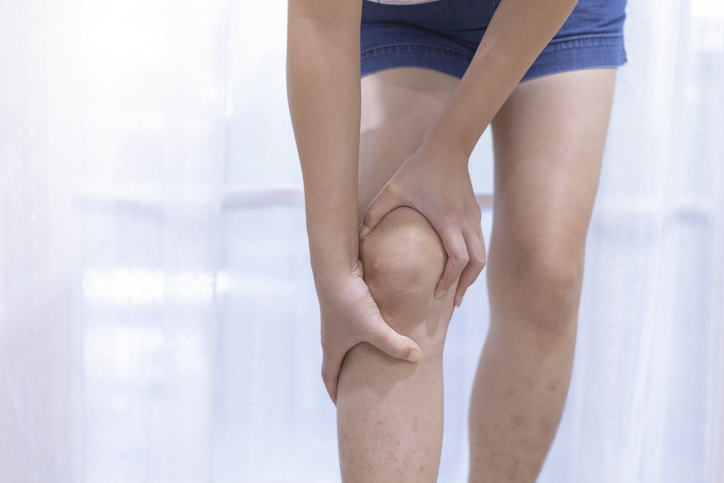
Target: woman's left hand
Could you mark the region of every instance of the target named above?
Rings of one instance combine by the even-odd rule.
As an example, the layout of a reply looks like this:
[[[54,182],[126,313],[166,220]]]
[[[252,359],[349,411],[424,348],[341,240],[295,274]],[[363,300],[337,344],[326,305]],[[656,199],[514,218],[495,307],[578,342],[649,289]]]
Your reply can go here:
[[[440,237],[448,257],[446,265],[435,290],[434,298],[440,298],[460,276],[454,301],[455,305],[459,307],[466,290],[477,278],[486,263],[486,249],[481,227],[481,211],[474,194],[468,170],[468,157],[444,146],[423,143],[414,153],[407,158],[366,209],[360,229],[360,239],[364,238],[380,221],[384,216],[398,206],[407,206],[417,210],[429,221]]]

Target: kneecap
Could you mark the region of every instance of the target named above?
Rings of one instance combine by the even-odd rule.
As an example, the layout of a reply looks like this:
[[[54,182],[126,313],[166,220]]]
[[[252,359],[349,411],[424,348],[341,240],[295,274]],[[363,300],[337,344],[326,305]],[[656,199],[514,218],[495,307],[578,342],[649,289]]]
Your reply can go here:
[[[440,238],[425,217],[410,207],[398,207],[387,214],[365,239],[360,242],[360,258],[363,264],[365,280],[385,319],[394,326],[396,315],[401,314],[412,316],[422,314],[429,310],[434,300],[434,290],[443,271],[446,261],[446,254]]]

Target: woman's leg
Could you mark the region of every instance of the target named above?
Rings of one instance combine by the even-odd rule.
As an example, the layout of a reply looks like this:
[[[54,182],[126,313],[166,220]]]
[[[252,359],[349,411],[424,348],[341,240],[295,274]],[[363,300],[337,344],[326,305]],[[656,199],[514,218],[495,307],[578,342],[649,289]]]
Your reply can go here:
[[[453,311],[454,288],[438,301],[432,296],[446,261],[445,251],[434,229],[420,213],[410,208],[402,207],[391,211],[361,243],[360,254],[367,283],[384,319],[397,331],[412,338],[422,348],[422,359],[416,364],[391,358],[367,343],[358,344],[347,353],[340,372],[337,407],[340,460],[343,482],[435,482],[437,477],[442,439],[443,413],[442,352],[447,326]],[[411,68],[398,68],[375,73],[362,79],[362,102],[360,164],[360,218],[367,206],[408,155],[417,148],[425,132],[457,85],[459,79],[430,70]]]
[[[487,266],[488,286],[491,310],[491,324],[476,374],[470,407],[471,483],[535,482],[557,430],[569,386],[573,360],[583,269],[586,236],[597,190],[615,83],[615,68],[579,70],[546,76],[520,83],[493,121],[495,165],[494,219]]]

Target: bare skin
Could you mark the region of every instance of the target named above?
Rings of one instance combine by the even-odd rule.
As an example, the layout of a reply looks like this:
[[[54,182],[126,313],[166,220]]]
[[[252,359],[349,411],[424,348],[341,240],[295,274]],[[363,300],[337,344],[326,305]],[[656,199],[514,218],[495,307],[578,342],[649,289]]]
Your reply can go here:
[[[442,346],[453,303],[458,306],[486,263],[485,243],[480,227],[480,215],[467,168],[470,154],[484,129],[493,124],[496,157],[494,243],[488,275],[492,325],[480,363],[471,404],[471,482],[534,481],[557,429],[570,379],[586,232],[595,196],[616,70],[602,69],[556,74],[520,83],[522,76],[567,19],[577,0],[504,0],[498,5],[463,80],[423,69],[390,69],[359,80],[361,0],[289,0],[287,83],[290,110],[303,174],[310,254],[321,312],[322,376],[331,399],[338,407],[340,459],[344,481],[435,481],[438,469],[442,428]]]
[[[416,364],[395,360],[367,343],[357,345],[346,354],[340,374],[337,405],[338,434],[342,475],[345,482],[375,482],[436,481],[442,441],[443,388],[442,383],[442,352],[448,323],[452,314],[456,284],[441,299],[434,299],[433,294],[446,262],[445,250],[435,230],[419,212],[402,206],[390,212],[360,244],[360,257],[363,263],[365,280],[385,320],[398,332],[415,340],[422,349],[422,359]],[[360,215],[406,157],[417,148],[430,123],[438,114],[458,82],[454,77],[422,69],[391,69],[362,78],[362,106],[360,148]]]
[[[487,274],[491,314],[491,325],[475,379],[470,410],[471,482],[534,482],[553,441],[560,419],[570,383],[582,280],[586,236],[597,190],[615,83],[615,69],[588,69],[541,77],[519,85],[492,122],[495,157],[494,215]]]
[[[289,0],[288,8],[287,61],[287,89],[291,117],[303,174],[307,228],[311,260],[321,312],[322,376],[331,399],[336,403],[338,380],[342,362],[348,350],[363,341],[371,344],[393,357],[415,363],[421,359],[421,349],[415,341],[389,328],[361,276],[359,239],[366,237],[389,212],[404,205],[415,209],[433,226],[447,254],[444,268],[433,293],[438,300],[455,285],[454,304],[459,306],[469,285],[475,281],[486,263],[485,244],[480,226],[480,210],[473,192],[467,167],[470,155],[478,139],[533,62],[563,24],[576,4],[576,0],[504,0],[498,5],[465,75],[427,130],[417,148],[409,155],[368,205],[361,219],[355,211],[359,208],[358,182],[360,133],[360,36],[362,0]],[[353,233],[353,224],[359,224],[358,233]]]
[[[492,321],[476,376],[470,410],[471,482],[535,482],[560,422],[570,380],[582,279],[585,239],[596,194],[615,81],[615,69],[589,69],[546,76],[521,83],[514,90],[493,121],[495,156],[495,213],[487,272]],[[359,245],[365,280],[384,320],[399,333],[419,343],[423,357],[416,365],[395,359],[367,343],[358,344],[347,353],[340,372],[337,406],[342,481],[406,482],[436,481],[442,440],[442,347],[453,308],[454,287],[438,300],[432,295],[448,259],[440,239],[425,217],[408,207],[391,210]],[[450,76],[425,69],[402,68],[379,72],[362,79],[362,115],[360,150],[360,214],[409,153],[413,152],[460,81]]]

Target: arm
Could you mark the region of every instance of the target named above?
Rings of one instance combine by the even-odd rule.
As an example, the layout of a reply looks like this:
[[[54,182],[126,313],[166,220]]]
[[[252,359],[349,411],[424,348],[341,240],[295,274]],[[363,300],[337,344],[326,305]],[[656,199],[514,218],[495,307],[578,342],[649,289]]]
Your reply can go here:
[[[357,217],[358,203],[358,171],[360,112],[360,43],[361,0],[291,0],[288,11],[287,83],[289,106],[303,174],[305,201],[311,260],[316,282],[319,278],[336,277],[343,272],[350,273],[358,257]]]
[[[576,5],[577,0],[503,0],[497,9],[469,67],[458,86],[436,121],[427,132],[424,142],[441,143],[464,154],[467,160],[483,132],[533,62],[562,26]]]
[[[349,349],[363,341],[369,342],[391,356],[417,363],[422,351],[414,341],[397,333],[385,322],[364,281],[362,267],[359,261],[358,216],[358,167],[360,124],[360,32],[362,0],[289,0],[287,78],[289,106],[303,174],[307,223],[312,267],[320,305],[323,357],[322,376],[332,401],[336,403],[337,382],[342,360]]]

